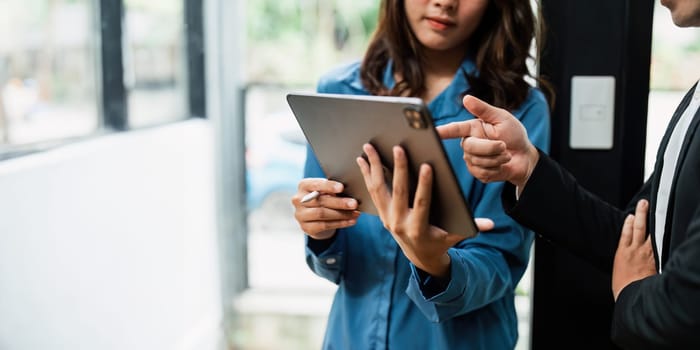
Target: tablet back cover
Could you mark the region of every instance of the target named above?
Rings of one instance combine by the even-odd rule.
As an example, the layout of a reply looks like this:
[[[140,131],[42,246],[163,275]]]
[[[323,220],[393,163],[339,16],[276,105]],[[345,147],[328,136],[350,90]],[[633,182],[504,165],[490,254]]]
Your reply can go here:
[[[291,93],[286,96],[289,105],[317,158],[327,178],[343,183],[345,187],[344,195],[356,198],[359,202],[359,211],[379,215],[365,186],[361,172],[356,162],[356,158],[363,155],[362,147],[363,143],[370,143],[377,149],[385,166],[385,176],[390,190],[393,165],[392,146],[401,145],[406,152],[409,163],[410,196],[415,193],[418,170],[422,163],[431,164],[434,173],[432,201],[430,215],[430,223],[449,232],[471,237],[477,234],[476,226],[459,184],[453,172],[440,139],[435,130],[430,116],[421,99],[406,97],[367,96],[324,94],[299,94]]]

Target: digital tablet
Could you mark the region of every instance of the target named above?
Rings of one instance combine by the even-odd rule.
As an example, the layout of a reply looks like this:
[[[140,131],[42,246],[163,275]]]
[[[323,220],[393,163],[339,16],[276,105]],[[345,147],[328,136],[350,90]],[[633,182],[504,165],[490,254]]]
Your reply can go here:
[[[376,215],[377,211],[366,188],[362,174],[356,162],[357,156],[363,156],[362,145],[366,143],[372,144],[381,157],[387,182],[391,190],[393,166],[392,146],[399,145],[404,148],[409,163],[410,205],[412,205],[417,183],[417,175],[422,162],[431,165],[434,173],[432,200],[429,222],[451,233],[472,237],[478,232],[470,209],[448,159],[441,140],[434,127],[432,117],[421,99],[407,97],[366,96],[310,93],[289,93],[287,101],[319,163],[327,178],[344,184],[344,195],[358,200],[360,211]]]

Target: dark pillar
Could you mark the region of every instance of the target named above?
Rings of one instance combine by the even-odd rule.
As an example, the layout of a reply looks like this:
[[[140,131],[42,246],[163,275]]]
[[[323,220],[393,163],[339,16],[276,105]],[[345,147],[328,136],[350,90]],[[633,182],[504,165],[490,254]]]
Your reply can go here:
[[[540,73],[551,80],[557,92],[557,100],[552,119],[552,142],[551,155],[573,174],[588,189],[615,205],[624,206],[643,183],[647,108],[653,7],[653,0],[543,0],[541,6],[548,28],[545,48],[540,61]],[[535,243],[532,336],[532,349],[617,349],[610,339],[610,330],[613,301],[611,290],[611,275],[597,270],[587,263],[538,238]],[[571,82],[573,76],[613,76],[615,81],[613,148],[609,149],[574,149],[570,147]]]

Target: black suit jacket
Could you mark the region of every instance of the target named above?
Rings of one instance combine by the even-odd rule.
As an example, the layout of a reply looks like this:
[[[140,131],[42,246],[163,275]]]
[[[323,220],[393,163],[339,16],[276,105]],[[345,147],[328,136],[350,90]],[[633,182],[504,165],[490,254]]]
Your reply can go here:
[[[662,268],[662,273],[630,284],[621,291],[614,309],[612,332],[613,341],[624,348],[639,349],[671,348],[676,349],[700,349],[700,127],[700,111],[694,116],[682,146],[671,188],[662,249],[662,260],[656,259]],[[581,187],[573,176],[541,151],[540,159],[518,201],[515,200],[515,189],[511,184],[505,187],[502,196],[504,207],[515,220],[557,245],[561,246],[610,274],[625,215],[633,212],[637,201],[642,198],[650,199],[648,230],[654,236],[656,199],[664,153],[673,128],[689,104],[696,86],[683,99],[671,121],[658,151],[654,172],[625,210],[616,208]]]

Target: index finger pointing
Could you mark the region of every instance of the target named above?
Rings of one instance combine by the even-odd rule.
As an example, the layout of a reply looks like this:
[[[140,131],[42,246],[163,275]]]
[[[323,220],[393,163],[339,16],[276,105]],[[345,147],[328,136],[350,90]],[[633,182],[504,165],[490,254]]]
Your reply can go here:
[[[469,121],[454,122],[439,126],[436,127],[436,130],[442,139],[459,138],[465,136],[470,136],[473,125],[472,125],[476,120],[467,120]]]

